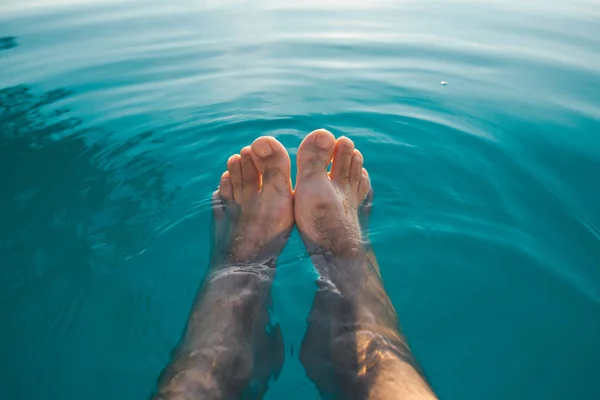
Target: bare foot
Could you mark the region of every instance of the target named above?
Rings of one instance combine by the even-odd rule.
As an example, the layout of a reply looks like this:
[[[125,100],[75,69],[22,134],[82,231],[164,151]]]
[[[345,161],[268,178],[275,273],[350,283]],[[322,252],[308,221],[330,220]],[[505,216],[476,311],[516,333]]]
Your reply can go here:
[[[294,192],[294,211],[296,223],[319,276],[316,292],[299,358],[324,398],[371,400],[410,399],[435,399],[423,376],[400,330],[396,312],[384,288],[376,258],[362,231],[367,218],[372,194],[368,173],[363,167],[363,158],[350,139],[341,136],[337,141],[331,133],[325,130],[316,130],[308,135],[301,144],[297,156],[298,170],[296,188]],[[327,174],[327,167],[333,159],[331,172]]]
[[[229,158],[226,172],[222,175],[219,189],[213,195],[215,253],[209,270],[197,295],[189,317],[184,335],[173,358],[162,374],[155,399],[238,399],[244,392],[244,398],[262,398],[272,376],[278,375],[284,360],[284,349],[280,329],[270,323],[271,287],[275,272],[274,261],[283,248],[294,223],[292,190],[290,180],[290,158],[284,147],[274,137],[262,137]]]
[[[255,140],[251,146],[246,146],[237,154],[230,157],[227,163],[227,171],[222,174],[219,190],[214,195],[215,233],[215,246],[219,259],[227,258],[229,261],[238,262],[261,261],[274,258],[280,253],[294,224],[293,203],[290,175],[290,161],[288,153],[281,143],[274,138],[265,136]]]
[[[354,148],[354,143],[346,137],[341,137],[336,141],[335,137],[328,131],[322,129],[311,132],[302,142],[297,154],[298,171],[295,193],[295,217],[298,228],[304,239],[313,242],[323,250],[339,256],[354,256],[361,250],[361,228],[359,222],[359,208],[371,191],[370,180],[367,172],[363,167],[363,158],[360,152]],[[333,158],[331,173],[326,171]]]

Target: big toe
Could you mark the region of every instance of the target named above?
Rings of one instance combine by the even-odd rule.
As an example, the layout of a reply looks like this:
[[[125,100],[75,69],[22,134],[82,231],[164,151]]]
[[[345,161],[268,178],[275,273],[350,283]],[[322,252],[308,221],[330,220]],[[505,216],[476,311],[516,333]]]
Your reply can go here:
[[[298,150],[297,156],[298,172],[298,181],[308,179],[317,176],[326,177],[327,167],[331,161],[333,156],[336,141],[334,135],[328,131],[323,129],[319,129],[312,132],[304,138]]]
[[[280,194],[285,195],[291,193],[290,168],[290,159],[286,150],[282,144],[273,137],[268,136],[264,136],[255,140],[251,147],[251,156],[258,170],[262,177],[262,190],[267,192],[274,191]]]

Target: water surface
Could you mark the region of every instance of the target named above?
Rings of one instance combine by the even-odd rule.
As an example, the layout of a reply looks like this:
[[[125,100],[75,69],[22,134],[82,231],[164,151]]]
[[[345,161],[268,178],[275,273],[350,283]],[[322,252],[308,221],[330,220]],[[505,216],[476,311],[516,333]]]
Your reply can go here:
[[[438,1],[417,2],[299,1],[215,2],[169,1],[3,1],[0,12],[0,399],[146,399],[182,332],[191,302],[208,262],[209,200],[229,156],[262,134],[275,135],[294,156],[303,135],[320,126],[352,138],[363,153],[375,190],[372,237],[386,285],[415,354],[442,399],[600,399],[600,146],[600,8],[595,1],[562,2]],[[279,380],[271,384],[267,399],[318,399],[297,358],[314,289],[314,272],[296,233],[283,253],[274,290],[274,316],[281,324],[287,348],[286,362]]]

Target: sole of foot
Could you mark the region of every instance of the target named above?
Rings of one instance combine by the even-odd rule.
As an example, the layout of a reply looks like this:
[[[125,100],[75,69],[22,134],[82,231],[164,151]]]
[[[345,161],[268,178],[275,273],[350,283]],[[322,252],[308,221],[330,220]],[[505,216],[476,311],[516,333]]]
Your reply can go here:
[[[296,186],[294,193],[294,211],[296,224],[304,240],[324,250],[340,256],[352,256],[361,250],[360,208],[367,196],[372,193],[369,176],[363,165],[363,157],[348,137],[341,137],[336,140],[332,133],[323,129],[312,131],[301,143],[297,155],[297,164],[298,168]],[[331,172],[326,171],[331,162]]]
[[[227,170],[222,175],[218,191],[214,195],[215,201],[213,207],[215,223],[217,245],[226,249],[227,255],[233,262],[257,261],[257,258],[275,258],[283,248],[285,241],[279,240],[273,245],[273,241],[278,237],[287,233],[292,229],[294,223],[293,200],[290,176],[290,159],[288,153],[282,144],[273,137],[264,136],[255,140],[251,146],[244,147],[239,154],[232,155],[227,161]],[[266,245],[273,248],[265,249]]]

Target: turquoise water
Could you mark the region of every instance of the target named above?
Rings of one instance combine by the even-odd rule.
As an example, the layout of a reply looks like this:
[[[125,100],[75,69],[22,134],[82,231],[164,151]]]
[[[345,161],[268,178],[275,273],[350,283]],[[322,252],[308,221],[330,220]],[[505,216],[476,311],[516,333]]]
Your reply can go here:
[[[332,1],[252,2],[143,1],[41,2],[6,0],[0,6],[0,292],[0,399],[146,399],[182,332],[190,305],[208,263],[209,199],[229,156],[261,134],[275,135],[294,156],[303,135],[320,126],[352,138],[363,153],[375,190],[372,235],[385,283],[413,349],[441,399],[600,399],[600,26],[598,2],[486,1],[384,2]],[[281,324],[287,351],[283,373],[270,387],[266,399],[318,399],[297,358],[314,289],[314,273],[296,232],[283,253],[274,290],[274,316]]]

